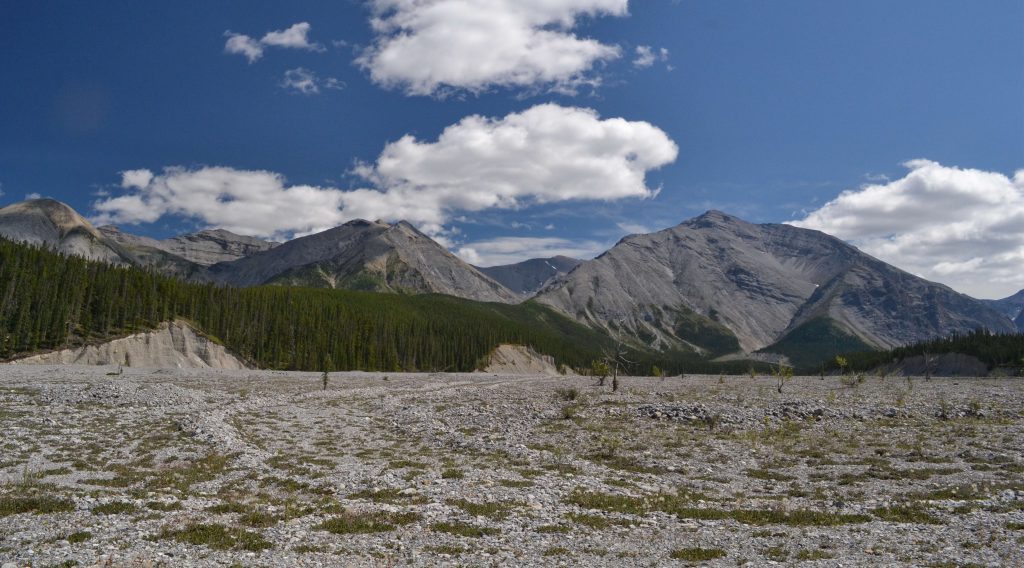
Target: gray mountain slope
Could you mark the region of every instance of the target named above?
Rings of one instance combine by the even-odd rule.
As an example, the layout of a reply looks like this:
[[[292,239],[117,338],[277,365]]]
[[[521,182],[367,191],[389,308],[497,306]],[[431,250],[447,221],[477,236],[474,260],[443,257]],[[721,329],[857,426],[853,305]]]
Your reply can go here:
[[[540,258],[527,260],[520,263],[487,267],[477,267],[477,269],[514,292],[526,296],[531,296],[541,289],[552,279],[566,274],[580,264],[581,260],[564,256],[556,256],[548,258]]]
[[[327,231],[293,240],[272,249],[239,260],[213,265],[208,272],[208,278],[216,282],[239,286],[248,286],[268,283],[409,293],[441,293],[475,300],[511,303],[520,300],[517,295],[464,262],[406,222],[393,224],[356,220]]]
[[[106,238],[72,208],[61,202],[50,199],[35,199],[12,204],[0,209],[0,235],[15,241],[44,246],[61,253],[118,264],[129,262],[118,251],[116,246]]]
[[[628,236],[607,252],[546,287],[535,298],[578,319],[664,348],[688,344],[701,346],[702,337],[713,323],[732,331],[744,351],[751,352],[767,346],[815,318],[829,318],[844,331],[877,348],[979,327],[1003,332],[1011,327],[1005,317],[979,302],[946,287],[913,276],[873,258],[838,239],[816,231],[775,224],[755,225],[713,210],[677,226],[651,234]]]
[[[118,227],[108,225],[97,228],[100,233],[131,251],[138,251],[144,255],[151,255],[153,249],[158,250],[198,266],[205,267],[221,262],[237,260],[273,248],[279,244],[252,237],[239,235],[220,229],[202,231],[161,240],[138,236],[121,231]]]
[[[1018,330],[1024,332],[1024,290],[1022,290],[1009,297],[997,300],[982,300],[982,302],[1005,315],[1013,320]]]
[[[175,237],[160,241],[162,248],[171,253],[202,266],[210,266],[218,263],[236,260],[275,248],[281,243],[266,241],[253,237],[240,235],[221,229],[213,229]]]

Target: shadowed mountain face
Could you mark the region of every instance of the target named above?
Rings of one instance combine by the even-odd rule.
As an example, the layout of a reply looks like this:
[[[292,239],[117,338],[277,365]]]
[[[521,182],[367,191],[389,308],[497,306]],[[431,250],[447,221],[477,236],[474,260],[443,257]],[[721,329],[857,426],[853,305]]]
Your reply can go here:
[[[526,296],[531,296],[544,287],[552,279],[566,274],[580,264],[581,260],[564,256],[554,256],[556,257],[532,259],[514,264],[477,268],[482,272],[514,292]]]
[[[984,303],[1002,313],[1013,320],[1018,330],[1024,332],[1024,289],[1011,296],[998,300],[983,300]]]
[[[216,282],[239,286],[248,286],[266,283],[407,293],[440,293],[474,300],[511,303],[519,300],[517,295],[456,257],[433,240],[405,222],[394,224],[356,220],[327,231],[290,241],[275,248],[243,259],[211,266],[206,277]]]
[[[824,233],[783,225],[755,225],[713,210],[675,227],[651,234],[627,236],[608,252],[583,264],[539,293],[536,299],[578,319],[662,348],[688,345],[712,352],[722,351],[728,342],[723,333],[734,336],[739,347],[748,352],[760,350],[809,326],[823,326],[839,336],[874,347],[888,347],[982,326],[996,332],[1013,329],[1006,317],[972,298],[887,265]],[[716,349],[707,346],[707,337],[715,337]]]

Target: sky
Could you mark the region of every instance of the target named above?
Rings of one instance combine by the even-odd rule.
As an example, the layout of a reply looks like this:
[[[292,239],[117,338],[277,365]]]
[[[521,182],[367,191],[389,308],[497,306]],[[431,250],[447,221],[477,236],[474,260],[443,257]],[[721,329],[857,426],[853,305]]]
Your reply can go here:
[[[468,261],[487,266],[558,254],[592,258],[625,235],[670,227],[712,208],[755,222],[791,223],[828,232],[906,270],[982,298],[1005,297],[1024,287],[1024,6],[1020,0],[774,0],[406,0],[101,2],[0,0],[0,204],[40,195],[65,201],[95,222],[158,238],[213,227],[283,241],[358,218],[410,221]]]

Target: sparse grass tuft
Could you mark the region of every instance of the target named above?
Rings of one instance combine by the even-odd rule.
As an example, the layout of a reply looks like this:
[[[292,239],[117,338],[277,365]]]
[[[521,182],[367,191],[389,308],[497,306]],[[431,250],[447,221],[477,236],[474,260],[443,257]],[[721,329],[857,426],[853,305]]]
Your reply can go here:
[[[465,477],[465,473],[462,470],[454,468],[448,468],[443,470],[441,475],[442,479],[462,479]]]
[[[69,534],[65,539],[68,543],[75,544],[87,541],[92,537],[92,533],[87,531],[80,531],[73,533]]]
[[[137,507],[132,503],[128,502],[111,502],[106,504],[98,505],[91,510],[93,514],[113,515],[118,514],[132,513],[137,511]]]
[[[165,527],[157,537],[161,539],[169,539],[193,545],[203,545],[215,550],[239,550],[256,552],[274,547],[259,534],[242,529],[229,527],[219,524],[206,524],[192,523],[181,529],[176,530]]]
[[[334,517],[320,524],[316,528],[335,534],[365,534],[394,531],[398,525],[410,524],[422,518],[416,513],[397,513],[393,514],[368,512],[364,513],[348,512],[342,515]]]
[[[931,524],[938,525],[945,524],[942,520],[930,514],[927,510],[922,507],[914,505],[901,505],[888,508],[877,508],[870,511],[879,518],[885,521],[899,523]]]
[[[0,517],[25,513],[46,514],[73,511],[75,507],[71,501],[54,497],[44,496],[37,496],[21,497],[8,495],[0,498]]]
[[[495,535],[500,533],[500,529],[488,527],[482,527],[460,522],[439,522],[431,525],[430,527],[433,531],[446,533],[464,537],[479,538],[485,536]]]
[[[670,554],[670,558],[678,560],[697,562],[709,561],[725,557],[727,553],[721,549],[689,548],[673,550]]]

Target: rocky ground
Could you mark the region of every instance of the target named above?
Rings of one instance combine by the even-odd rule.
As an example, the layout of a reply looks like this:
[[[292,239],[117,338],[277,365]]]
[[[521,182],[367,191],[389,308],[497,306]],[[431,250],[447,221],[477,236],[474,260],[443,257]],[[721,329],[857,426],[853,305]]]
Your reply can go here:
[[[1024,381],[1017,379],[794,378],[778,393],[772,378],[700,376],[623,379],[616,394],[587,377],[526,377],[483,375],[333,373],[324,391],[318,374],[253,371],[193,371],[126,369],[119,377],[102,367],[3,367],[0,372],[0,565],[8,566],[176,566],[609,565],[664,566],[700,563],[722,566],[1024,566]]]

